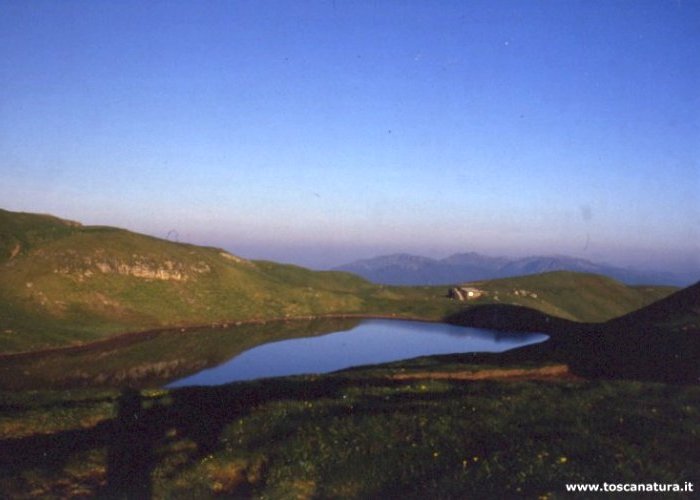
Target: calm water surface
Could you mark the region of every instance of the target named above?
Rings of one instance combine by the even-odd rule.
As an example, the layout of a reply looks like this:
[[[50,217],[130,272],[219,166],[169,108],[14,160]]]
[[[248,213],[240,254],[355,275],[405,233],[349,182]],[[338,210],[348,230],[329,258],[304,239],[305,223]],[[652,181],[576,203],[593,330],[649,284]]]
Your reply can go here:
[[[201,385],[217,385],[226,383],[267,377],[330,372],[356,366],[388,362],[429,355],[476,352],[500,352],[546,340],[549,336],[538,333],[507,333],[435,323],[391,320],[364,320],[353,329],[318,336],[273,342],[258,346],[242,353],[219,365],[172,382],[166,387],[177,387]]]

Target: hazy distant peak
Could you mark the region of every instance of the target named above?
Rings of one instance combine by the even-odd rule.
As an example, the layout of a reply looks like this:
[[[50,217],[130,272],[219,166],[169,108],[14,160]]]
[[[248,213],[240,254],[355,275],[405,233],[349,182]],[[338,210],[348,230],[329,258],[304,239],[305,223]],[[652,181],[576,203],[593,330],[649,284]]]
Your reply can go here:
[[[468,252],[466,253],[460,253],[451,255],[441,260],[440,262],[450,264],[482,264],[503,265],[510,261],[503,257],[495,257],[487,256],[474,252]]]
[[[404,253],[397,253],[370,258],[358,260],[346,265],[335,268],[337,270],[342,270],[349,266],[355,269],[360,268],[370,270],[391,266],[409,268],[435,263],[436,261],[427,257],[420,256]]]
[[[513,259],[502,257],[492,257],[473,252],[454,254],[441,260],[401,253],[360,260],[335,268],[339,270],[353,272],[375,283],[394,285],[446,285],[479,280],[493,279],[558,271],[571,271],[604,275],[630,285],[652,284],[675,285],[684,286],[690,284],[687,278],[670,273],[619,267],[602,263],[595,263],[585,259],[563,255],[539,255]]]

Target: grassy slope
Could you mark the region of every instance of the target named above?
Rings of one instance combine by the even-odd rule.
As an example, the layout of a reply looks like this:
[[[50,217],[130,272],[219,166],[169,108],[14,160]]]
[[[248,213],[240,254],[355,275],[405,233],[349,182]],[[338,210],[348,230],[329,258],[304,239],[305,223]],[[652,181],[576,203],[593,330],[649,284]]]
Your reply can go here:
[[[81,227],[78,223],[61,219],[48,215],[12,212],[0,209],[0,263],[5,262],[17,255],[26,255],[31,249],[51,241],[62,238],[79,231]]]
[[[439,317],[451,305],[448,300],[430,301],[428,295],[409,289],[393,292],[371,284],[351,274],[334,272],[313,272],[299,267],[238,259],[218,249],[175,243],[112,228],[74,226],[54,218],[29,214],[15,214],[0,211],[0,231],[4,261],[0,261],[0,352],[34,349],[91,340],[119,332],[177,325],[194,325],[269,318],[307,316],[337,313],[392,312],[410,311],[414,305],[423,313]],[[164,279],[134,275],[135,268],[149,272],[177,273],[178,279]]]
[[[632,288],[603,277],[563,272],[488,282],[478,285],[490,292],[488,296],[467,304],[447,299],[445,287],[389,287],[374,285],[354,275],[337,272],[315,272],[295,266],[239,259],[219,249],[171,242],[114,228],[85,226],[48,216],[0,211],[0,352],[17,352],[91,341],[128,331],[139,331],[156,328],[266,319],[334,314],[379,314],[440,320],[462,308],[492,302],[515,304],[531,307],[552,315],[579,321],[602,321],[627,313],[669,293],[671,289],[664,287]],[[537,299],[528,294],[515,295],[514,290],[537,292]]]
[[[594,322],[605,321],[640,308],[671,293],[676,288],[659,286],[630,287],[610,278],[598,275],[560,271],[547,273],[472,283],[468,286],[474,286],[486,291],[487,295],[468,303],[475,305],[480,305],[494,303],[516,305],[532,308],[553,316],[575,321]]]

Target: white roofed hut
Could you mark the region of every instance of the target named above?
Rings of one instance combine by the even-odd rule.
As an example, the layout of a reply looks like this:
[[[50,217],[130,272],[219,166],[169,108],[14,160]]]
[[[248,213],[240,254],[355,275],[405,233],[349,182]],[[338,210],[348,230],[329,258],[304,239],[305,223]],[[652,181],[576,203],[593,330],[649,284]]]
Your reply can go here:
[[[448,293],[448,297],[456,300],[463,301],[473,300],[485,295],[484,291],[474,287],[452,287]]]

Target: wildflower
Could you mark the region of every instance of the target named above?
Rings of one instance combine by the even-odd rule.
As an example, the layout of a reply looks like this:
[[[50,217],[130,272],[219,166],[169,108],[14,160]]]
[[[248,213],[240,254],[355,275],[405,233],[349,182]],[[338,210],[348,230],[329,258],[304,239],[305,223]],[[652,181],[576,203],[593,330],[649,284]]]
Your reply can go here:
[[[562,464],[566,463],[568,460],[568,458],[564,456],[561,456],[558,461]]]

